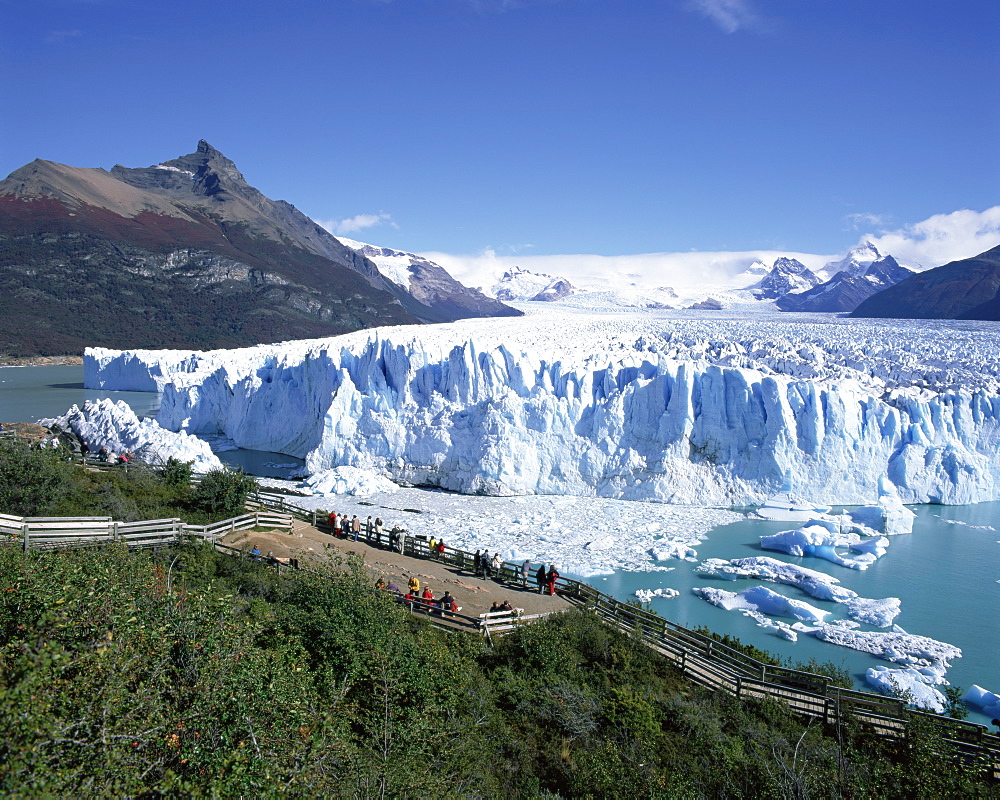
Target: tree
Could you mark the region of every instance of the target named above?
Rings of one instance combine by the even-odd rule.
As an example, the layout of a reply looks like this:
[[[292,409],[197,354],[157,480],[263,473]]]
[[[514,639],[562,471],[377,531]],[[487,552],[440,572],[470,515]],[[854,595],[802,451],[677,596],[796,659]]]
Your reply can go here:
[[[195,490],[193,500],[195,506],[209,513],[227,516],[235,516],[243,511],[247,498],[258,487],[255,479],[239,470],[224,469],[209,471],[202,479]]]

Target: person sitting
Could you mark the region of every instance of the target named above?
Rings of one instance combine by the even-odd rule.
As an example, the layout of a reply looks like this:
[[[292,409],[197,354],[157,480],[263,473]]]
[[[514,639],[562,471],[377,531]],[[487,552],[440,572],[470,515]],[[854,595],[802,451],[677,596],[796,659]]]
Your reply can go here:
[[[489,613],[494,614],[492,613],[497,613],[501,611],[499,604],[495,601],[493,601]]]
[[[449,614],[457,612],[459,608],[454,598],[447,590],[439,602],[440,607],[444,612]]]
[[[375,584],[375,589],[382,592],[386,587],[386,582],[384,576],[378,578]]]
[[[422,598],[425,609],[430,609],[434,604],[434,595],[432,590],[428,586],[423,589]]]
[[[260,560],[261,552],[255,544],[250,553],[254,560]]]
[[[506,600],[500,605],[498,610],[503,611],[513,611],[513,606]]]

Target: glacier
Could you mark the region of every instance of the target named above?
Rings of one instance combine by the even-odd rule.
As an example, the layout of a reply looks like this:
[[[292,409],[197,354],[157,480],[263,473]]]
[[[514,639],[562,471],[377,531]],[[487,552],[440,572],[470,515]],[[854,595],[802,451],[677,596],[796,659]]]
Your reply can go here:
[[[527,318],[475,320],[439,325],[380,328],[330,338],[209,352],[87,349],[84,359],[86,387],[163,392],[157,421],[164,429],[198,435],[224,435],[241,447],[303,457],[311,474],[344,466],[369,470],[402,484],[495,496],[554,494],[723,506],[759,504],[785,486],[816,503],[853,505],[878,501],[881,486],[892,485],[899,502],[961,504],[1000,499],[1000,369],[995,358],[998,334],[986,324],[936,321],[934,328],[905,321],[840,320],[829,315],[709,316],[680,312],[581,312],[559,308],[525,309]]]

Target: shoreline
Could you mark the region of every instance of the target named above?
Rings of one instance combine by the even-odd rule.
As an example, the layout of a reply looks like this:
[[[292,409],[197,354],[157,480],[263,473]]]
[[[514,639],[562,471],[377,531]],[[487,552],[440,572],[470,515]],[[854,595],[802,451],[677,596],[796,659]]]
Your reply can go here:
[[[79,366],[83,364],[83,357],[76,355],[66,355],[64,356],[32,356],[20,357],[0,356],[0,367],[7,366],[71,366]]]

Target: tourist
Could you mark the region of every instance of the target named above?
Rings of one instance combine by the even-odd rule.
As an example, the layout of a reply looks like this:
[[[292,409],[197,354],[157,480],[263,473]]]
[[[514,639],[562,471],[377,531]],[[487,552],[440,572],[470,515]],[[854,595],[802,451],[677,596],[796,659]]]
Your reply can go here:
[[[339,529],[339,516],[337,512],[333,511],[329,514],[327,522],[332,536],[337,536]]]
[[[87,440],[81,440],[80,448],[81,456],[81,463],[85,463],[89,455],[89,446]]]
[[[434,603],[434,595],[429,586],[426,586],[421,596],[422,598],[425,610],[430,610]]]
[[[439,540],[437,543],[435,556],[438,560],[442,560],[444,558],[445,550],[445,544],[443,540]]]
[[[370,514],[367,518],[365,525],[365,530],[366,538],[369,542],[373,539],[374,526],[373,519]]]
[[[437,545],[437,541],[435,537],[431,535],[428,545],[428,551],[432,556],[436,553]]]
[[[255,544],[250,553],[251,557],[255,560],[260,560],[261,553],[258,547]]]
[[[439,606],[445,613],[454,613],[460,610],[453,596],[447,590],[439,602]]]
[[[513,611],[513,608],[507,599],[500,605],[499,610],[502,611]]]
[[[480,572],[481,566],[481,555],[480,550],[476,549],[474,556],[474,574],[478,576]]]
[[[384,523],[380,517],[376,517],[374,524],[374,530],[377,544],[381,545],[381,539],[383,528]]]
[[[525,560],[521,566],[520,572],[521,574],[521,584],[523,588],[527,588],[529,578],[530,570],[530,560]]]
[[[545,585],[547,581],[547,575],[544,564],[541,564],[536,573],[536,581],[538,589],[538,593],[544,593]]]
[[[491,567],[496,579],[502,582],[503,580],[503,570],[504,562],[499,552],[499,550],[494,556],[492,560]]]
[[[560,577],[554,564],[552,564],[547,575],[548,593],[552,597],[555,593],[555,588],[556,580]]]
[[[375,584],[375,589],[379,591],[386,589],[386,582],[384,576],[380,576],[377,580]]]
[[[492,614],[499,613],[501,609],[497,601],[493,601],[489,613]]]
[[[357,543],[361,529],[361,522],[358,516],[354,515],[350,523],[350,528],[353,535],[353,541]]]
[[[487,550],[483,550],[480,561],[482,573],[482,578],[487,581],[490,577],[490,568],[491,564],[488,552]]]
[[[344,514],[341,520],[341,538],[345,539],[345,540],[349,538],[351,526],[351,520]]]
[[[414,575],[409,577],[408,583],[408,587],[411,594],[418,597],[420,590],[420,582],[418,578]]]

